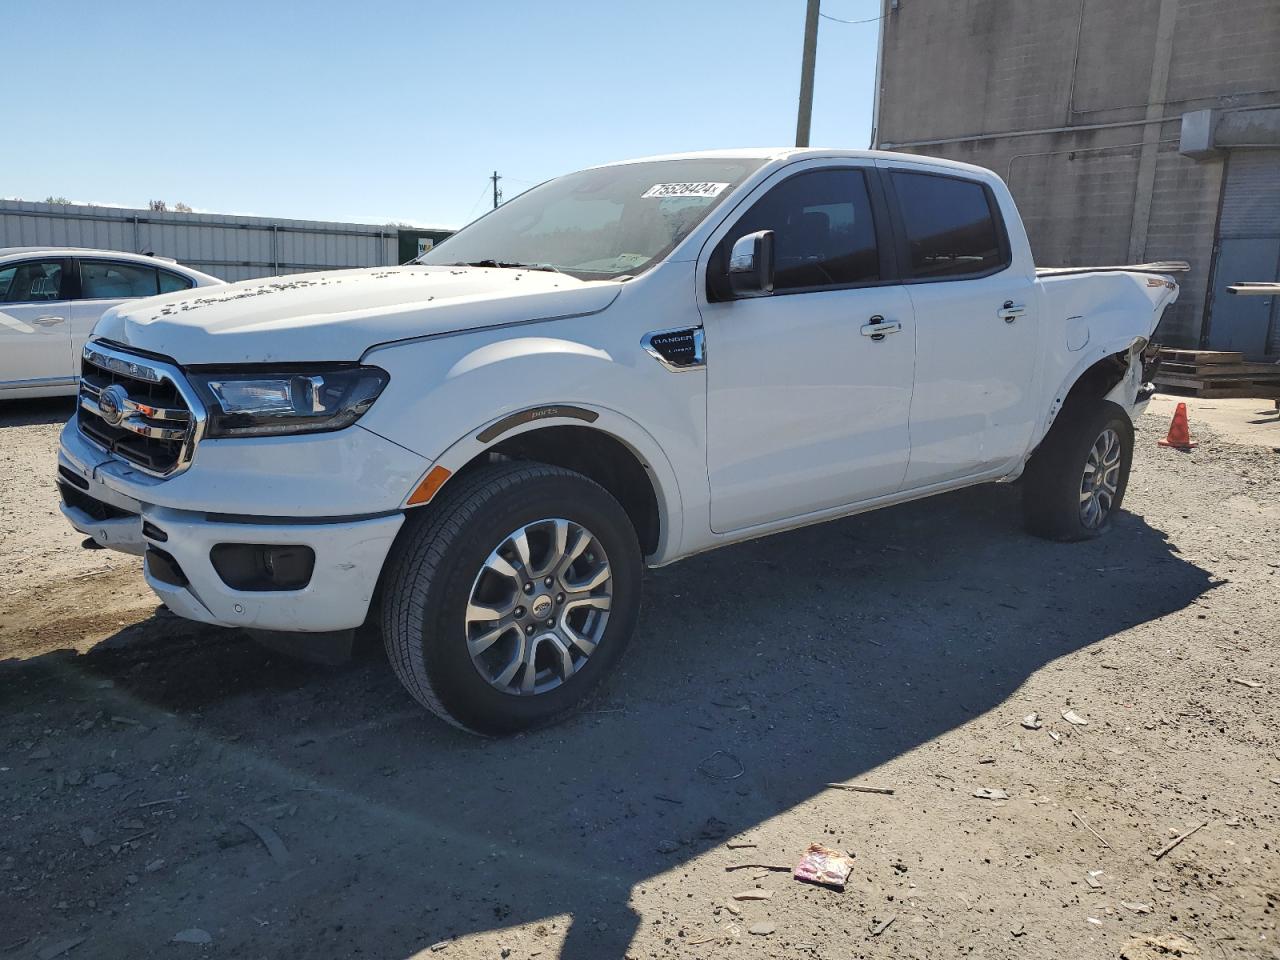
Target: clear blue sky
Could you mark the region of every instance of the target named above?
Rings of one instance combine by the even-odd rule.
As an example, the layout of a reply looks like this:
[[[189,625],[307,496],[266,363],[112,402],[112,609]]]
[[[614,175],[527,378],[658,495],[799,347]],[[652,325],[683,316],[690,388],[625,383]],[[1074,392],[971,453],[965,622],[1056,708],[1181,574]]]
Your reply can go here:
[[[232,0],[71,0],[59,3],[8,3],[0,33],[11,110],[0,150],[0,196],[39,200],[57,194],[74,200],[142,207],[151,198],[185,202],[199,210],[317,219],[461,226],[489,204],[486,177],[496,167],[509,197],[540,180],[595,163],[653,153],[793,143],[805,0],[490,0],[486,1],[312,0],[306,3]],[[862,148],[869,142],[878,22],[849,25],[823,19],[820,28],[812,144]],[[823,14],[852,20],[877,16],[879,0],[823,0]]]

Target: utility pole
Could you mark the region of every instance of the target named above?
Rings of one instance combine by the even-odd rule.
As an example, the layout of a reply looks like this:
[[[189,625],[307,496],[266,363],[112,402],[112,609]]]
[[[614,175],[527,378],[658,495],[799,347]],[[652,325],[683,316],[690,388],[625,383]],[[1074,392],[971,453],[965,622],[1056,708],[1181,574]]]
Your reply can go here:
[[[499,206],[502,196],[502,192],[498,186],[498,182],[501,178],[496,170],[495,170],[490,178],[493,183],[493,208],[495,209]]]
[[[808,0],[806,15],[796,136],[796,147],[809,147],[817,38],[819,22],[820,0]]]

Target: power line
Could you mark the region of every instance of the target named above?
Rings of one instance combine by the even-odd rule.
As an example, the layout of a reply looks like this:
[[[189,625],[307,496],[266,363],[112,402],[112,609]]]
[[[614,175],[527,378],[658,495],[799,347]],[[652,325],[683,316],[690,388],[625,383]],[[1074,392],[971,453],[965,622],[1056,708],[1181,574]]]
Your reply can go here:
[[[819,11],[819,16],[824,19],[839,23],[852,25],[869,23],[878,21],[884,19],[883,15],[871,18],[858,20],[851,20],[838,18]]]
[[[490,190],[490,185],[487,177],[485,184],[476,200],[470,209],[467,217],[470,217],[475,213],[477,207],[484,201]]]

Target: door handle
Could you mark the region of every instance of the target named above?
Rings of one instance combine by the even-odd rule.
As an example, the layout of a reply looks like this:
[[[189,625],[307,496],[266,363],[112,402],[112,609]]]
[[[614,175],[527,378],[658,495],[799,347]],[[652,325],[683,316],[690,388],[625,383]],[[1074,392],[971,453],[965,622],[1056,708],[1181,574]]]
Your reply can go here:
[[[882,341],[886,335],[901,331],[902,327],[901,323],[897,321],[885,322],[883,316],[875,315],[870,318],[869,322],[861,327],[860,331],[863,336],[871,337],[873,341]]]
[[[54,315],[45,315],[34,319],[32,323],[42,326],[52,326],[59,323],[65,322],[65,317]]]
[[[1016,304],[1011,300],[1006,300],[997,315],[1004,319],[1006,323],[1013,323],[1019,317],[1025,313],[1025,306],[1021,304]]]

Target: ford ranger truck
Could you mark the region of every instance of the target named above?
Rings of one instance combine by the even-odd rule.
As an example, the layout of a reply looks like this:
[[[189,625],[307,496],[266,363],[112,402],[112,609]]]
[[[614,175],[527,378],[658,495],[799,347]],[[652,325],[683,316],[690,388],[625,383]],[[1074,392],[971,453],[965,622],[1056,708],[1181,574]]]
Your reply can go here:
[[[995,173],[973,166],[894,153],[783,148],[677,155],[598,166],[546,182],[498,207],[406,266],[301,274],[164,295],[109,310],[83,350],[78,411],[62,431],[57,474],[67,520],[99,545],[144,555],[144,577],[170,611],[192,620],[321,642],[368,624],[380,630],[395,672],[420,704],[463,729],[497,735],[547,723],[581,702],[617,664],[637,624],[643,569],[732,543],[982,483],[1022,479],[1026,524],[1035,535],[1074,541],[1104,535],[1124,500],[1135,420],[1149,396],[1143,351],[1179,287],[1158,269],[1037,270],[1012,195]]]

